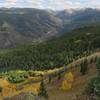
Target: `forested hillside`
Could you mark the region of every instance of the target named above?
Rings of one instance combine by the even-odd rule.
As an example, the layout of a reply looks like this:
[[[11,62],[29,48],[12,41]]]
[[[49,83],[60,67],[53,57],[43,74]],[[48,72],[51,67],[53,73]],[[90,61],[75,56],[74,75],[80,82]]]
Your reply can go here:
[[[33,45],[34,44],[20,46],[14,49],[8,50],[0,54],[0,71],[14,70],[17,69],[30,70],[28,69],[38,70],[51,69],[59,67],[61,67],[68,64],[76,59],[94,52],[100,48],[100,25],[91,25],[93,26],[79,28],[72,31],[73,32],[65,33],[63,36],[53,39],[47,41],[39,44]]]

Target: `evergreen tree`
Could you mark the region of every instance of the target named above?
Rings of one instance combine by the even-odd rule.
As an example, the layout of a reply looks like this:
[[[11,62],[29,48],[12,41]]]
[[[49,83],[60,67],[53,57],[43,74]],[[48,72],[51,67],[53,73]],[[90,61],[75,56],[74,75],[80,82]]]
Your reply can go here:
[[[96,55],[95,59],[95,63],[97,61],[98,57]]]
[[[93,58],[91,58],[90,61],[90,63],[93,63]]]
[[[97,61],[96,65],[97,67],[98,73],[100,76],[100,58],[98,58]]]
[[[40,84],[40,89],[38,95],[43,97],[48,98],[48,95],[46,89],[44,85],[44,81],[42,80]]]
[[[58,73],[58,80],[62,79],[61,78],[61,73]]]
[[[49,77],[49,83],[51,83],[52,79],[51,74]]]
[[[87,65],[87,60],[85,60],[82,64],[81,62],[81,66],[80,71],[82,74],[83,75],[85,75],[87,71],[88,63]]]

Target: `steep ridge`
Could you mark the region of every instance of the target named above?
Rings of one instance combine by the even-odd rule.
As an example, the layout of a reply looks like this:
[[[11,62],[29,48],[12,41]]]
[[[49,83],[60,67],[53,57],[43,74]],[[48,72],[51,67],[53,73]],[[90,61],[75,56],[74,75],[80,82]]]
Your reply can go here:
[[[63,27],[63,25],[62,20],[49,13],[45,10],[34,9],[30,8],[21,8],[23,9],[17,8],[13,8],[9,9],[0,9],[0,48],[7,48],[15,46],[18,44],[30,42],[37,40],[39,37],[39,39],[43,39],[54,36],[60,32],[62,27]]]
[[[91,8],[86,9],[74,10],[75,9],[69,10],[60,11],[44,10],[29,8],[1,8],[0,11],[0,48],[9,48],[14,47],[21,44],[25,44],[31,42],[40,42],[56,36],[62,35],[64,32],[73,30],[74,29],[78,28],[82,26],[90,26],[91,24],[100,23],[100,10],[98,9],[89,9]]]

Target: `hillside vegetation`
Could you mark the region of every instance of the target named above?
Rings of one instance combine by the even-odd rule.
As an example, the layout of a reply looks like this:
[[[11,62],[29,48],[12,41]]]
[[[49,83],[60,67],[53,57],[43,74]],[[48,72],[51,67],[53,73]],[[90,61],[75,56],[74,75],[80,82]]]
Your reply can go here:
[[[9,50],[1,53],[0,56],[0,71],[14,70],[18,69],[25,70],[43,70],[56,68],[61,67],[68,64],[73,61],[83,56],[89,55],[90,54],[94,52],[94,51],[99,49],[100,45],[100,25],[93,25],[95,26],[84,27],[77,29],[73,30],[72,32],[66,33],[62,36],[55,39],[47,40],[49,41],[38,44],[33,44],[21,46],[14,49]]]
[[[84,96],[82,93],[84,92],[85,88],[87,85],[87,84],[91,78],[94,78],[97,74],[96,65],[94,60],[93,59],[90,63],[91,59],[96,58],[94,57],[98,55],[99,58],[100,54],[99,52],[97,53],[96,53],[90,56],[86,57],[85,58],[84,57],[80,60],[81,59],[74,61],[72,64],[71,63],[69,68],[65,74],[63,73],[62,72],[60,78],[58,74],[58,76],[54,76],[52,73],[51,82],[50,79],[48,80],[49,77],[46,77],[46,80],[49,82],[44,81],[46,82],[45,87],[48,89],[46,89],[49,96],[49,100],[56,100],[54,99],[61,100],[65,100],[66,97],[66,100],[69,100],[70,97],[70,100],[92,100],[90,99],[85,99]],[[37,88],[39,87],[38,82],[36,84],[38,85],[33,85],[35,84],[32,79],[31,81],[26,84],[22,84],[23,82],[20,84],[19,85],[17,84],[13,84],[9,83],[11,86],[10,88],[4,87],[3,86],[3,91],[2,93],[4,97],[11,96],[13,96],[13,94],[19,93],[23,92],[21,93],[25,92],[25,93],[30,91],[34,93],[36,93]],[[66,76],[68,80],[72,81],[70,80],[72,80],[71,76],[69,79],[67,75],[69,74],[67,73],[72,73],[74,76],[74,82],[73,80],[71,89],[65,90],[64,88],[64,91],[61,87],[63,84],[63,82],[66,84],[64,85],[68,87],[69,85],[64,82],[63,80],[67,79],[64,77]],[[82,63],[84,58],[84,60],[87,58],[88,62],[89,66],[88,64],[88,69],[87,73],[84,74],[86,75],[82,75],[80,72],[80,67],[82,66],[78,63]],[[18,99],[16,98],[22,99],[21,97],[22,95],[23,94],[12,97],[13,100]],[[12,85],[14,85],[15,87],[12,92],[11,90]],[[5,96],[6,91],[5,93],[6,89],[8,91],[6,95]],[[77,97],[81,99],[79,99],[75,98]],[[75,64],[79,64],[78,66]],[[18,85],[18,86],[16,88],[16,85]],[[2,79],[1,84],[3,81]],[[28,96],[30,96],[29,93]],[[73,67],[70,66],[72,65]],[[8,100],[11,98],[7,99]],[[83,97],[84,99],[82,99]]]

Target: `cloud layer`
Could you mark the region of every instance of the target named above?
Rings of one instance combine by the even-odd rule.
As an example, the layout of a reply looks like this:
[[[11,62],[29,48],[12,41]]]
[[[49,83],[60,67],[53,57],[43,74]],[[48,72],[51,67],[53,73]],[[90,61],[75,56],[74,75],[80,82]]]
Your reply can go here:
[[[100,8],[100,0],[0,0],[0,7],[9,7],[7,8],[12,7],[30,7],[35,8],[46,9],[44,8],[48,9],[59,10],[65,9],[76,8]]]

